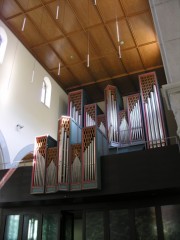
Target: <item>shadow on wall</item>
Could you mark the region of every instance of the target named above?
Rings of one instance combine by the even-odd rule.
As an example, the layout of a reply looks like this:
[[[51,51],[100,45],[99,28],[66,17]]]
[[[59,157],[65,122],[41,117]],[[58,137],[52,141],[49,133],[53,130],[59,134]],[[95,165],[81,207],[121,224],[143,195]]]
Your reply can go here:
[[[17,167],[22,160],[25,159],[26,156],[30,158],[31,158],[32,157],[33,159],[34,144],[31,144],[24,147],[24,148],[20,150],[14,159],[12,165],[11,163],[11,167]],[[28,159],[30,160],[32,159]]]
[[[34,144],[31,144],[26,146],[18,152],[18,153],[14,159],[12,163],[11,164],[10,157],[8,149],[4,136],[0,130],[0,169],[7,169],[17,167],[18,165],[22,160],[25,156],[31,155],[33,158]]]
[[[10,157],[8,149],[4,136],[0,130],[0,169],[4,169],[9,168],[10,162]]]

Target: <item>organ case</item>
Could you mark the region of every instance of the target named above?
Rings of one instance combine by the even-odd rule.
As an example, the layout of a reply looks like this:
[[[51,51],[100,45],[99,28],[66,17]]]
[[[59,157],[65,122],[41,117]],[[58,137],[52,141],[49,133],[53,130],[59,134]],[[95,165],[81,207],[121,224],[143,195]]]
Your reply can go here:
[[[83,128],[82,135],[82,190],[89,189],[100,189],[101,185],[100,166],[100,157],[107,154],[107,148],[108,148],[107,144],[107,140],[103,133],[95,126],[93,126],[89,127]]]
[[[70,156],[69,156],[71,148],[71,144],[76,144],[81,143],[81,128],[77,123],[75,120],[68,116],[63,116],[59,119],[58,124],[58,190],[65,190],[65,191],[69,190],[70,176],[70,171],[69,167],[70,163],[69,162]]]
[[[48,148],[55,147],[57,146],[57,141],[52,138],[51,136],[47,135],[42,135],[44,136],[39,136],[35,138],[34,151],[33,165],[32,174],[31,189],[31,193],[35,194],[38,193],[44,193],[45,189],[46,170],[47,152]]]
[[[155,72],[152,72],[148,73],[139,75],[139,82],[142,100],[143,111],[145,126],[146,135],[147,143],[147,147],[150,148],[162,147],[166,145],[166,135],[165,124],[163,115],[163,111],[161,102],[159,90],[156,74]]]

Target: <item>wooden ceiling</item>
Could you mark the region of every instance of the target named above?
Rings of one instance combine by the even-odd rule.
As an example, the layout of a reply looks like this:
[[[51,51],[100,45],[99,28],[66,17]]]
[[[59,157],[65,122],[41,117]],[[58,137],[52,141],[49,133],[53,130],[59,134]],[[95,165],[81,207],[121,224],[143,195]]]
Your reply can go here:
[[[104,89],[108,83],[117,86],[122,95],[126,95],[139,91],[138,74],[154,70],[157,72],[158,78],[161,84],[166,82],[158,43],[148,0],[97,0],[94,6],[95,0],[0,0],[0,16],[3,21],[13,32],[58,83],[67,93],[83,87],[94,102],[103,100]],[[119,58],[118,51],[118,44],[116,30],[116,20],[118,20],[120,35],[120,40],[125,42],[121,47],[121,58]],[[87,67],[88,44],[89,42],[90,66]],[[25,15],[27,17],[24,31],[21,31]],[[59,6],[59,16],[56,20],[57,6]],[[58,74],[59,61],[61,64],[60,76]]]

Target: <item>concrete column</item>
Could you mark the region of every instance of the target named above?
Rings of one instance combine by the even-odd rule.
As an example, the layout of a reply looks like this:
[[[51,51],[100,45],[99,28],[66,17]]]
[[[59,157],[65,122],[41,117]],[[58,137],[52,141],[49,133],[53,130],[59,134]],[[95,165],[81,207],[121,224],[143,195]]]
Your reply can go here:
[[[177,134],[179,137],[180,139],[180,82],[176,83],[175,83],[164,85],[163,85],[162,89],[163,97],[165,98],[166,104],[169,110],[172,110],[175,117],[175,118],[177,125],[178,129],[177,130]]]
[[[168,109],[173,111],[178,128],[177,133],[180,138],[180,0],[149,0],[150,5],[156,30],[163,62],[166,76],[167,80],[167,85],[163,85],[163,91],[165,99]]]

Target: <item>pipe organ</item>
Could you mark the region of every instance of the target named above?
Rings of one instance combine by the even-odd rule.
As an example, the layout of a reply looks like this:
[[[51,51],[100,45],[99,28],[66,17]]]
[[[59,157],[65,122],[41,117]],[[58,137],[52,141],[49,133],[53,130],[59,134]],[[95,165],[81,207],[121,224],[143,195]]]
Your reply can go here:
[[[131,144],[136,143],[144,142],[144,133],[142,117],[141,103],[140,98],[140,94],[135,94],[127,96],[127,107],[128,111],[129,127],[129,140]]]
[[[79,91],[74,91],[68,94],[68,109],[67,113],[68,111],[67,115],[74,119],[77,124],[82,127],[83,127],[84,121],[83,123],[84,117],[84,106],[87,102],[87,98],[83,90],[77,90]]]
[[[75,144],[71,145],[71,150],[70,167],[70,182],[71,182],[70,186],[70,190],[73,191],[77,190],[81,190],[82,182],[82,149],[81,144]]]
[[[101,183],[100,180],[100,156],[108,154],[107,153],[107,140],[103,133],[95,126],[91,126],[93,127],[87,127],[83,128],[82,135],[82,180],[83,178],[82,185],[82,189],[87,189],[100,188]]]
[[[69,171],[70,173],[69,166],[69,155],[71,147],[71,144],[81,143],[81,129],[77,122],[75,120],[68,116],[63,116],[59,119],[58,124],[58,189],[61,190],[69,190]]]
[[[118,114],[121,107],[121,105],[120,96],[116,87],[114,86],[108,85],[105,89],[104,93],[105,95],[105,102],[106,112],[107,130],[107,134],[110,147],[111,146],[118,146],[119,144],[119,128],[118,124],[119,120],[119,114]]]
[[[96,103],[92,104],[88,104],[84,106],[84,127],[87,127],[97,125],[97,119],[98,115],[100,112],[100,110]]]
[[[45,189],[46,181],[46,166],[48,166],[46,160],[47,162],[48,154],[48,148],[55,147],[57,146],[57,141],[48,135],[43,135],[45,136],[40,136],[35,138],[34,151],[33,165],[32,174],[31,189],[31,193],[35,193],[33,194],[40,193],[44,193]]]
[[[120,146],[125,146],[129,144],[129,126],[127,112],[126,110],[121,110],[119,113],[119,140]]]
[[[96,103],[87,104],[87,97],[83,90],[74,91],[68,94],[68,116],[62,116],[58,121],[58,127],[57,142],[49,136],[44,136],[36,137],[35,144],[33,166],[31,189],[31,194],[42,193],[49,193],[59,191],[75,191],[91,189],[100,189],[101,185],[100,168],[100,156],[108,154],[108,150],[114,148],[127,148],[132,145],[134,149],[142,149],[145,145],[149,148],[162,147],[167,145],[166,139],[165,124],[163,118],[163,112],[157,80],[155,72],[151,73],[143,74],[139,75],[139,79],[140,93],[135,94],[124,97],[125,103],[124,109],[122,109],[122,102],[120,96],[116,87],[109,85],[105,88],[104,94],[105,100],[105,111],[104,115]]]
[[[148,148],[151,148],[162,147],[166,145],[166,138],[165,125],[163,117],[163,112],[162,108],[157,79],[155,72],[139,75],[139,82],[141,95],[142,99],[143,111],[145,126],[147,145]]]
[[[48,193],[56,192],[57,190],[57,158],[57,147],[52,147],[47,149],[47,153],[46,168],[46,177],[45,192]]]
[[[106,135],[106,119],[105,114],[101,114],[97,116],[97,125],[99,129],[104,135],[105,137]]]

